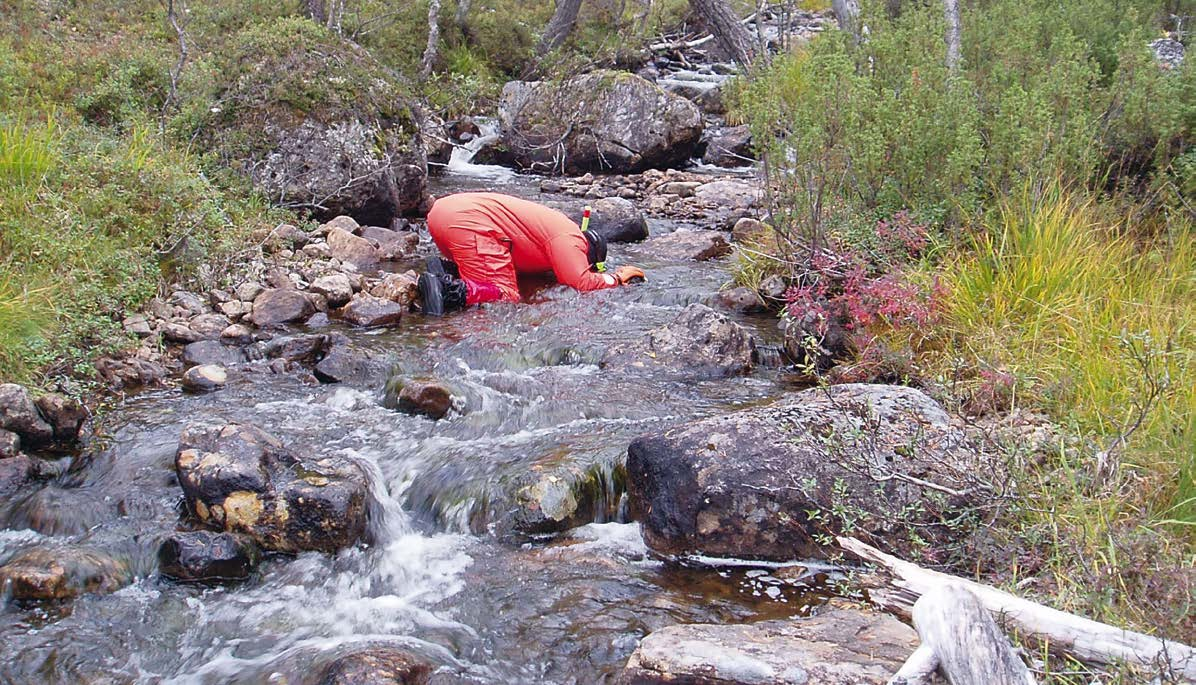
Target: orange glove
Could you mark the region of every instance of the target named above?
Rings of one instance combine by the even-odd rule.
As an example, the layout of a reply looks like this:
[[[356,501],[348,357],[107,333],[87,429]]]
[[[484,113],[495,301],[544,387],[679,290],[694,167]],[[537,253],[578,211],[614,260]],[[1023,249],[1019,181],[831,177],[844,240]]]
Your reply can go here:
[[[645,274],[640,268],[633,266],[621,266],[614,271],[613,275],[620,285],[626,285],[633,282],[642,282],[646,280]]]

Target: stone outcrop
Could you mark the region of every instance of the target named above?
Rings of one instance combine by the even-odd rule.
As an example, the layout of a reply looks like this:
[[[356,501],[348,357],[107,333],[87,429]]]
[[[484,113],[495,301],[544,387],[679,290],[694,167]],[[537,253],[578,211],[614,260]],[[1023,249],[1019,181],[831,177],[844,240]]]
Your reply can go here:
[[[542,172],[573,173],[597,172],[624,173],[683,164],[693,155],[703,128],[701,113],[695,105],[682,97],[668,93],[638,76],[621,72],[593,72],[561,82],[509,82],[504,88],[500,104],[501,144],[509,161],[521,168]]]
[[[258,428],[245,424],[195,424],[183,431],[174,463],[189,512],[212,529],[247,535],[265,550],[284,552],[316,551],[331,552],[354,544],[365,535],[369,500],[368,479],[360,467],[345,457],[307,457],[294,454],[277,439]]]
[[[739,625],[675,625],[653,632],[642,640],[617,681],[617,685],[884,685],[920,643],[915,631],[893,617],[844,608],[824,610],[814,617]]]
[[[979,469],[965,438],[935,401],[913,388],[876,385],[839,385],[794,393],[772,405],[696,421],[663,434],[637,438],[628,450],[629,504],[632,517],[642,522],[645,541],[659,555],[702,555],[777,560],[826,557],[836,550],[825,546],[830,536],[849,530],[908,557],[919,542],[947,532],[939,526],[945,517],[954,516],[967,503],[919,485],[920,481],[935,482],[947,488],[960,487],[960,478]]]

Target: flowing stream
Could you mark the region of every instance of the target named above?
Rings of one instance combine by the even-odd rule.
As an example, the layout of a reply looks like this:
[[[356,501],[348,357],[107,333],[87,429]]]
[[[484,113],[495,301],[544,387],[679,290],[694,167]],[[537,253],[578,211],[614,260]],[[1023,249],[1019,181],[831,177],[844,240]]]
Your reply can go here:
[[[436,376],[462,398],[459,409],[437,423],[382,407],[384,376],[364,384],[314,385],[292,376],[247,370],[214,395],[193,396],[170,390],[136,395],[105,414],[85,465],[0,508],[0,562],[24,546],[69,541],[90,544],[129,561],[138,578],[112,595],[86,595],[61,606],[0,601],[0,683],[307,683],[327,661],[362,643],[398,645],[436,664],[433,683],[610,683],[644,634],[674,623],[738,622],[802,614],[821,599],[806,588],[787,584],[757,565],[706,567],[665,563],[648,555],[635,523],[602,520],[556,536],[522,537],[502,531],[502,512],[486,509],[496,487],[531,470],[567,463],[609,472],[636,435],[662,432],[679,423],[768,401],[786,390],[776,371],[758,370],[749,376],[695,383],[644,369],[601,370],[593,363],[602,348],[667,323],[689,302],[709,302],[728,278],[728,264],[656,261],[633,246],[612,246],[612,263],[640,263],[650,275],[647,285],[582,295],[559,287],[537,294],[529,304],[493,306],[435,320],[413,315],[393,330],[344,330],[354,344],[404,374]],[[249,581],[225,586],[181,585],[157,576],[157,543],[179,524],[180,492],[172,464],[181,429],[196,419],[253,422],[305,454],[340,453],[356,458],[372,476],[375,501],[369,543],[333,556],[312,553],[268,558]],[[433,193],[489,188],[536,198],[535,180],[476,167],[433,180]],[[775,337],[774,319],[739,319],[765,339]],[[620,488],[613,483],[605,496],[617,500]]]

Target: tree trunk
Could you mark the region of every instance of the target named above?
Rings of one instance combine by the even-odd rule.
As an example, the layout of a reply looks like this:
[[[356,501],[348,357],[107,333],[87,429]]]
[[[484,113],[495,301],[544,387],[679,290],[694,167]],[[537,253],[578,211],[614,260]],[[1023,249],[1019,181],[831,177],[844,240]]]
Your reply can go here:
[[[464,41],[467,45],[473,43],[473,35],[468,22],[468,17],[471,7],[472,0],[458,0],[457,7],[454,17],[454,24],[461,34]]]
[[[944,12],[947,25],[945,39],[947,49],[946,58],[946,63],[952,74],[958,70],[961,51],[961,25],[959,5],[959,0],[943,0]]]
[[[304,0],[305,7],[309,18],[318,23],[323,24],[326,20],[325,5],[324,0]]]
[[[858,0],[832,0],[832,10],[839,25],[840,29],[850,34],[853,39],[853,44],[858,45],[861,40],[861,35],[859,25],[859,17],[860,11]]]
[[[1124,662],[1149,668],[1167,667],[1171,672],[1184,678],[1196,680],[1196,649],[1178,642],[1168,641],[1101,623],[1047,607],[976,582],[923,568],[889,555],[854,538],[838,537],[840,547],[862,559],[880,566],[893,576],[890,583],[897,591],[887,596],[883,591],[869,591],[869,599],[898,614],[908,608],[910,599],[939,590],[945,585],[956,585],[968,589],[990,614],[995,615],[1025,638],[1045,644],[1054,652],[1068,654],[1082,661],[1110,665]]]
[[[726,0],[688,0],[692,11],[701,17],[723,50],[741,65],[750,66],[757,56],[751,36],[736,13],[731,9]]]
[[[423,55],[420,75],[422,80],[426,80],[430,75],[437,57],[439,41],[439,17],[441,0],[430,0],[428,14],[428,35],[426,47]]]
[[[560,46],[572,31],[576,24],[582,0],[557,0],[555,12],[546,27],[539,43],[537,53],[542,56]]]

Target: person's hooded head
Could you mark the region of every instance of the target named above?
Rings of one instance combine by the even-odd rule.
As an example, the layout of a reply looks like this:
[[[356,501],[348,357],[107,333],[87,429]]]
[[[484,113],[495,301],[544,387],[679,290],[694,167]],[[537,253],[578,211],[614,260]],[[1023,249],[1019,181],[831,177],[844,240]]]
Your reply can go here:
[[[592,269],[601,272],[605,272],[605,263],[607,256],[607,244],[605,238],[600,234],[593,230],[587,230],[582,232],[587,242],[587,258]]]

